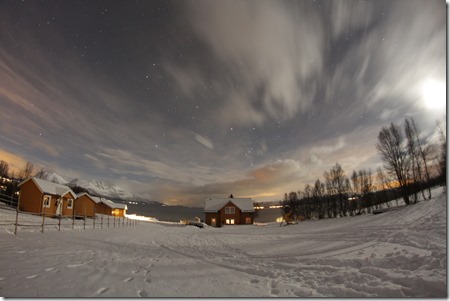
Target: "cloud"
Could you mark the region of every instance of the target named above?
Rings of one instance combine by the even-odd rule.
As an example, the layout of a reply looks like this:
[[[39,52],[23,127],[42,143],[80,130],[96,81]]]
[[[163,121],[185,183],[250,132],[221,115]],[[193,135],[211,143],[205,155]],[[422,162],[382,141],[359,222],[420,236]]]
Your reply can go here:
[[[341,136],[335,139],[331,139],[326,141],[322,144],[317,143],[316,146],[315,146],[310,149],[310,153],[313,155],[317,154],[326,155],[334,154],[338,151],[345,147],[346,144],[343,136]]]
[[[195,136],[195,140],[204,146],[212,150],[213,148],[214,150],[214,146],[210,139],[209,139],[205,137],[195,133],[194,138]]]
[[[297,15],[284,2],[264,1],[187,1],[186,6],[189,22],[194,32],[213,54],[217,61],[211,63],[225,70],[226,76],[222,77],[218,76],[218,90],[222,99],[218,112],[223,112],[221,122],[244,124],[259,124],[271,118],[286,120],[294,117],[297,112],[307,110],[311,105],[316,92],[316,79],[322,71],[323,63],[322,59],[323,33],[318,15],[312,13]],[[195,85],[200,89],[205,77],[196,66],[188,66],[185,71],[170,67],[172,73],[181,90],[191,95]],[[192,77],[185,77],[187,73]],[[241,110],[236,110],[237,105]]]
[[[204,199],[208,197],[226,197],[231,193],[236,197],[253,197],[256,201],[269,200],[273,200],[277,198],[281,198],[284,193],[296,189],[300,179],[307,173],[304,168],[297,160],[280,160],[267,164],[261,166],[250,171],[241,173],[243,177],[235,180],[225,179],[203,185],[162,185],[155,189],[155,194],[161,199],[173,204],[178,204],[201,205]]]
[[[2,160],[8,163],[9,170],[10,174],[12,172],[17,173],[25,167],[27,160],[15,154],[9,152],[3,149],[0,149],[0,160]]]
[[[372,22],[373,16],[373,9],[371,1],[355,1],[341,0],[331,1],[332,10],[331,18],[332,24],[331,29],[333,38],[336,39],[347,33],[357,30],[365,29]]]
[[[111,171],[118,175],[135,175],[143,177],[143,179],[158,179],[173,183],[198,186],[221,181],[237,178],[236,171],[222,168],[203,165],[193,162],[185,162],[183,163],[172,160],[158,161],[160,160],[152,160],[133,152],[124,149],[104,148],[96,154],[96,158],[104,161],[104,165]]]

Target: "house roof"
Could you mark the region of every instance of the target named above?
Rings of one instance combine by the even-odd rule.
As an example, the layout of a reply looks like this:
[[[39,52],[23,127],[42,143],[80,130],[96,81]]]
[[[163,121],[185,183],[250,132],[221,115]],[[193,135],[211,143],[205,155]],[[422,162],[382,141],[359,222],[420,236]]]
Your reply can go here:
[[[219,211],[230,202],[231,202],[243,212],[254,212],[253,202],[251,198],[209,198],[205,200],[205,203],[204,212],[217,212]]]
[[[97,204],[100,202],[100,199],[96,197],[90,196],[88,193],[85,192],[77,194],[77,198],[79,198],[84,195],[85,195]]]
[[[127,205],[125,204],[115,203],[110,200],[102,198],[99,198],[100,202],[104,204],[112,209],[121,209],[125,210],[127,209]]]
[[[18,186],[20,186],[29,181],[33,181],[41,192],[45,194],[49,194],[53,195],[62,196],[68,193],[70,193],[74,199],[78,196],[67,186],[60,184],[55,183],[34,177],[30,177],[19,184]]]

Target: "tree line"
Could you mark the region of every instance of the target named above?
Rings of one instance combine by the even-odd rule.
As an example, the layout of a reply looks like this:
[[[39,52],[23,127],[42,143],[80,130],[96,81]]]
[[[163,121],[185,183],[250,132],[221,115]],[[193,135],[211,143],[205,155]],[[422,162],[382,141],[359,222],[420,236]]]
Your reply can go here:
[[[419,131],[413,118],[405,118],[403,127],[394,123],[383,127],[379,133],[376,146],[384,164],[374,172],[370,169],[353,170],[349,178],[338,162],[329,170],[323,171],[323,180],[317,179],[314,184],[306,184],[303,190],[286,192],[281,203],[284,207],[289,206],[292,212],[298,219],[325,218],[332,218],[370,213],[384,203],[388,206],[390,201],[402,199],[405,205],[415,204],[421,195],[423,199],[431,199],[431,188],[436,185],[442,185],[446,190],[446,168],[447,148],[446,133],[440,124],[437,125],[439,142],[435,143],[427,143],[419,137]]]
[[[3,160],[0,160],[0,194],[16,198],[15,194],[18,190],[18,184],[24,180],[32,176],[46,180],[46,175],[47,171],[43,167],[39,169],[35,168],[34,164],[28,161],[25,163],[24,167],[17,172],[10,171],[9,163]],[[71,186],[70,188],[76,193],[89,192],[85,188],[77,186]]]

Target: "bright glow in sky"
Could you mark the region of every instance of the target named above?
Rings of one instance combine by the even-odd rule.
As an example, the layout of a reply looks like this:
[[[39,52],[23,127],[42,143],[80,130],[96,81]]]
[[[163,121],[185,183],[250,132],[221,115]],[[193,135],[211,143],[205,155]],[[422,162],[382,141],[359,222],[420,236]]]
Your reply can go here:
[[[444,82],[433,79],[427,79],[422,87],[422,92],[426,108],[440,110],[445,109],[446,105],[446,86]]]

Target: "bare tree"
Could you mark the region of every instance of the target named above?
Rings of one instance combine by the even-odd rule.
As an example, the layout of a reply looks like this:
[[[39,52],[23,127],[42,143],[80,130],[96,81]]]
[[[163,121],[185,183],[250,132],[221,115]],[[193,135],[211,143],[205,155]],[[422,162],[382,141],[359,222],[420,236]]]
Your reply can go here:
[[[44,168],[42,166],[35,175],[36,178],[45,179],[46,172]]]
[[[400,128],[392,122],[390,127],[383,127],[378,136],[377,150],[379,151],[385,164],[385,168],[389,174],[394,175],[398,183],[402,197],[406,205],[410,204],[407,185],[408,183],[408,177],[410,164],[407,152],[403,146],[404,138]]]
[[[371,170],[362,169],[357,172],[353,171],[351,178],[353,184],[354,190],[358,197],[358,205],[357,207],[359,215],[364,207],[372,206],[371,193],[375,190],[372,181],[372,174]]]
[[[334,203],[333,209],[335,213],[335,217],[338,208],[341,216],[345,216],[347,211],[347,195],[349,191],[350,187],[350,183],[348,179],[345,175],[344,171],[339,163],[335,163],[337,164],[331,168],[329,172],[325,171],[323,176],[325,177],[327,190],[329,195],[337,199],[339,207]]]
[[[9,166],[7,162],[2,160],[0,162],[0,176],[3,177],[7,177],[9,172]]]
[[[19,172],[19,178],[24,179],[30,177],[33,172],[34,168],[34,166],[31,162],[27,161],[25,166],[23,170]]]
[[[429,148],[425,147],[422,142],[419,138],[419,136],[416,124],[413,118],[408,118],[410,119],[405,119],[405,134],[407,135],[408,141],[413,139],[413,142],[407,142],[415,147],[413,153],[415,156],[415,168],[418,178],[423,197],[425,200],[425,188],[422,186],[425,186],[428,193],[427,198],[430,199],[431,197],[430,178],[430,174],[428,160],[428,152]]]
[[[440,147],[441,151],[439,161],[439,170],[440,176],[439,174],[440,181],[444,186],[445,187],[446,186],[446,182],[447,154],[447,148],[446,131],[442,129],[442,123],[438,123],[438,128],[440,140]]]
[[[312,196],[316,205],[316,210],[318,214],[318,218],[322,220],[325,216],[325,210],[326,212],[324,196],[325,194],[325,187],[323,183],[321,183],[319,179],[317,179],[314,185],[314,187],[312,191]]]
[[[413,195],[413,203],[416,203],[418,199],[418,195],[417,195],[419,188],[421,180],[421,166],[420,161],[418,157],[418,152],[415,138],[413,132],[411,121],[407,118],[405,118],[404,130],[407,141],[407,150],[409,158],[411,178],[412,182],[408,186],[412,190],[409,195]]]
[[[423,165],[425,174],[425,178],[424,178],[428,192],[428,199],[432,198],[431,197],[430,178],[431,180],[430,173],[428,163],[429,151],[428,153],[429,148],[428,147],[424,147],[419,138],[418,132],[414,119],[411,118],[412,128],[416,138],[418,149],[419,154],[422,160]]]

